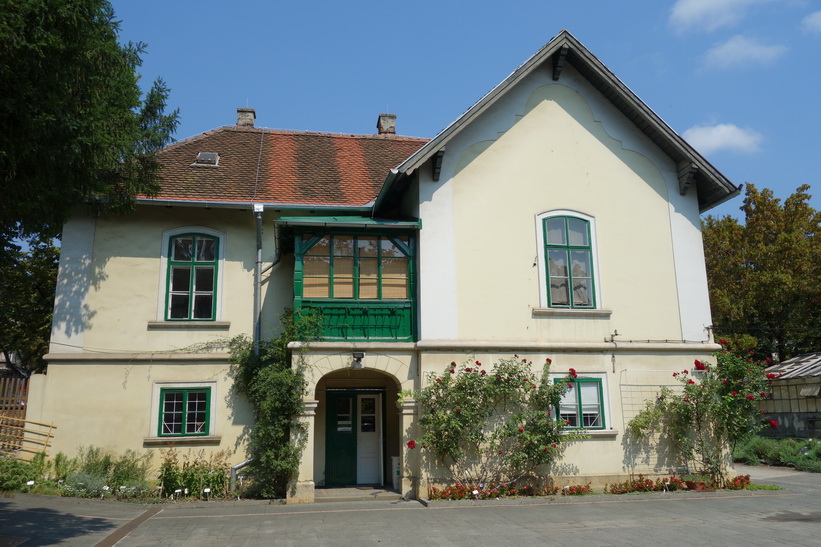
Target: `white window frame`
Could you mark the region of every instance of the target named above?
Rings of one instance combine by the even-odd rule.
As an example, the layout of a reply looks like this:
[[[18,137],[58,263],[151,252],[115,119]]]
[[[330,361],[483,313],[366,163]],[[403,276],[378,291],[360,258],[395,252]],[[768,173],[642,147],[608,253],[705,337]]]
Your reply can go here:
[[[208,322],[220,321],[222,317],[223,286],[225,260],[224,259],[226,239],[226,234],[216,230],[200,226],[186,226],[163,231],[162,238],[160,268],[160,279],[158,291],[156,322],[180,324],[196,322],[198,320],[175,320],[171,321],[166,319],[166,306],[168,287],[168,269],[169,243],[175,236],[193,233],[210,236],[218,240],[217,265],[217,277],[215,281],[215,318]]]
[[[216,381],[206,381],[204,382],[155,382],[152,387],[151,416],[149,427],[148,438],[160,439],[173,443],[202,441],[216,435],[216,408],[219,395]],[[209,427],[206,435],[170,435],[158,436],[158,427],[161,410],[161,389],[185,389],[189,390],[202,389],[210,389],[209,423]]]
[[[601,291],[601,282],[598,255],[597,232],[595,218],[591,216],[574,210],[557,209],[540,213],[535,216],[535,222],[537,246],[537,262],[539,282],[539,300],[541,308],[553,310],[584,313],[585,310],[599,310],[604,309]],[[571,217],[588,222],[593,274],[593,283],[595,308],[550,308],[549,297],[547,290],[547,280],[548,276],[545,252],[545,240],[543,224],[545,220],[552,217]]]

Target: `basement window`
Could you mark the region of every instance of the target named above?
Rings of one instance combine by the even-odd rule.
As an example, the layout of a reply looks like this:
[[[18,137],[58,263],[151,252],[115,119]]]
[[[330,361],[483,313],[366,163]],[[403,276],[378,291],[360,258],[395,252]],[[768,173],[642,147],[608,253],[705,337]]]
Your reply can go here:
[[[218,167],[219,163],[219,154],[215,152],[199,152],[192,166]]]

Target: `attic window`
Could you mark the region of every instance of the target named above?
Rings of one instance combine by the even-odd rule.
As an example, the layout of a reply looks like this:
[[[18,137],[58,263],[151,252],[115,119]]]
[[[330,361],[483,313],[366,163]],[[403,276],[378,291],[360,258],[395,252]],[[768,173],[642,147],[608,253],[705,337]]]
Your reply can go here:
[[[199,152],[192,166],[196,166],[217,167],[219,164],[219,154],[215,152]]]

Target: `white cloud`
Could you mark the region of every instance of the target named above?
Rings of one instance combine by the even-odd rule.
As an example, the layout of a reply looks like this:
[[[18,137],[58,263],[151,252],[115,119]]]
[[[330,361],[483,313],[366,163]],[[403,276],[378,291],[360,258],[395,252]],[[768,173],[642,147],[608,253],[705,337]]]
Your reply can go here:
[[[821,11],[817,11],[805,17],[802,21],[802,28],[807,31],[812,32],[817,32],[821,33]]]
[[[671,9],[670,20],[671,25],[682,31],[695,27],[701,27],[707,31],[712,31],[722,27],[735,25],[744,17],[749,9],[754,6],[771,2],[774,0],[677,0]]]
[[[779,45],[768,45],[756,40],[737,35],[724,42],[713,47],[705,53],[706,64],[713,68],[725,68],[738,65],[761,64],[771,63],[787,51],[787,47]]]
[[[702,125],[696,125],[686,130],[682,136],[697,150],[703,154],[709,154],[713,152],[725,150],[746,153],[753,153],[758,151],[763,138],[761,134],[753,130],[740,128],[732,124],[720,124],[712,126]]]

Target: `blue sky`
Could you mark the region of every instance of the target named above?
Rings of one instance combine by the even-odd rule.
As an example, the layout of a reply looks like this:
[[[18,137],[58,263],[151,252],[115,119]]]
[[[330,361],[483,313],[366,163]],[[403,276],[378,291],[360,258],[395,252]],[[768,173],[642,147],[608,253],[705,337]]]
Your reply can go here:
[[[315,1],[113,0],[123,40],[148,43],[141,71],[145,90],[158,75],[171,87],[171,108],[180,108],[181,122],[176,138],[181,139],[236,122],[236,107],[255,107],[257,127],[362,134],[374,133],[379,112],[397,113],[397,133],[410,136],[433,137],[561,30],[567,28],[647,104],[736,184],[750,182],[784,199],[803,183],[814,187],[813,208],[821,209],[821,177],[814,161],[821,153],[821,3],[817,0],[675,0],[475,1],[381,0]],[[711,214],[740,216],[741,197],[712,210]]]

